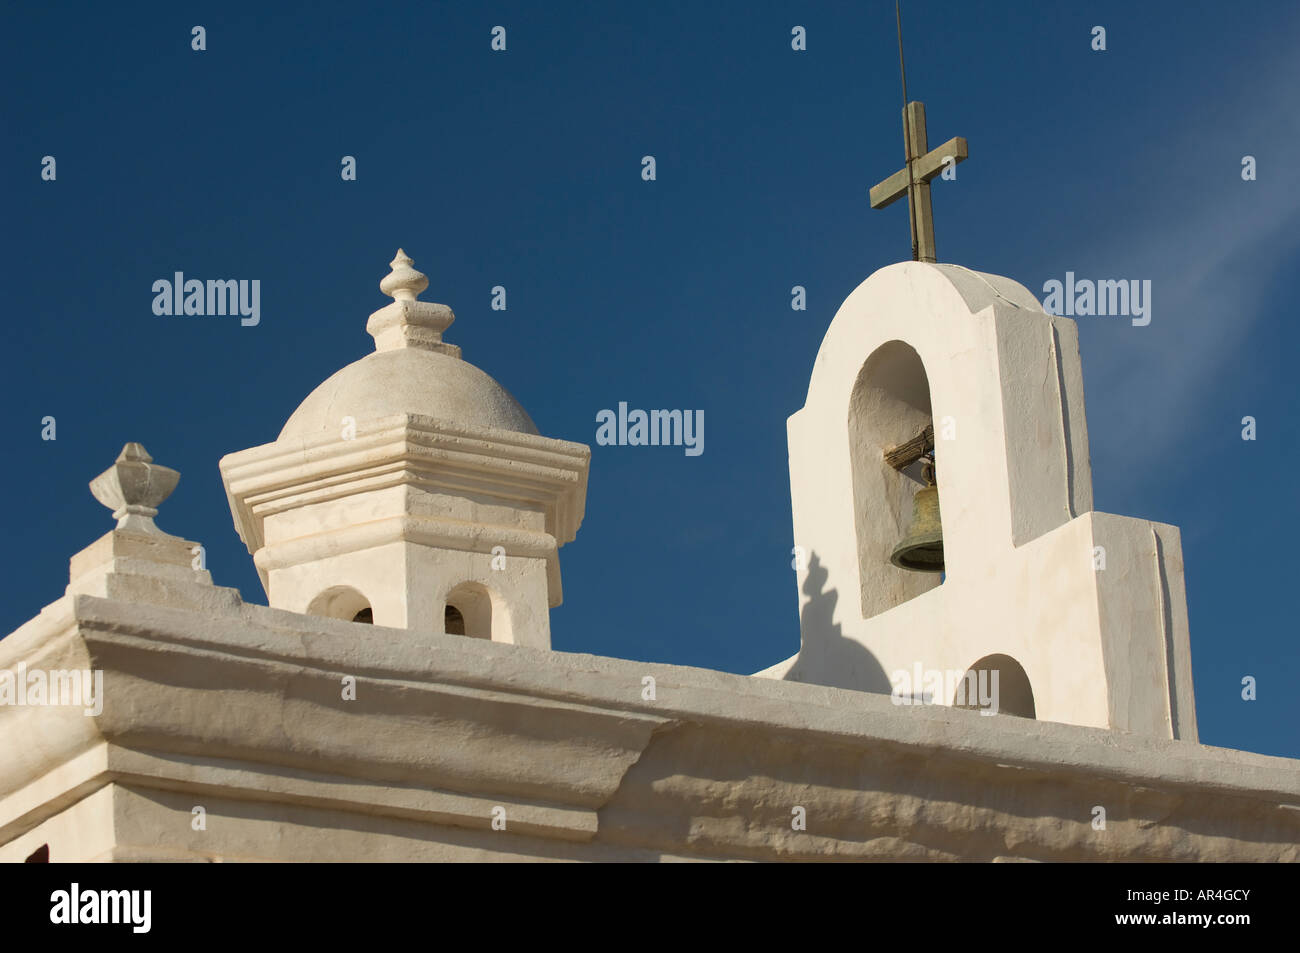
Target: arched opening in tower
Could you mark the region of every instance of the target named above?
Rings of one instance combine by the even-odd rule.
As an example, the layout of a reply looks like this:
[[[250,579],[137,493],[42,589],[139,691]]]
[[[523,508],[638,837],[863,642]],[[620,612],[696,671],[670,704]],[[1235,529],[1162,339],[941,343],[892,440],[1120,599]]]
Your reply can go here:
[[[979,659],[967,671],[958,684],[952,707],[985,711],[995,714],[1006,714],[1028,718],[1036,718],[1036,709],[1031,683],[1023,667],[1013,658],[1004,654],[992,654]]]

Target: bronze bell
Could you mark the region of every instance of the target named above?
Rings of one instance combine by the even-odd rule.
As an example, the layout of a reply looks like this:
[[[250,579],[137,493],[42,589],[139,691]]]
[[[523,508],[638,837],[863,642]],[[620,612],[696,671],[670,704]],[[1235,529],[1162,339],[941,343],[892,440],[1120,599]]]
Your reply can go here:
[[[944,572],[944,556],[938,492],[933,473],[933,465],[929,464],[923,470],[928,484],[916,492],[913,501],[913,513],[909,531],[893,550],[890,559],[892,564],[902,569],[919,572]]]

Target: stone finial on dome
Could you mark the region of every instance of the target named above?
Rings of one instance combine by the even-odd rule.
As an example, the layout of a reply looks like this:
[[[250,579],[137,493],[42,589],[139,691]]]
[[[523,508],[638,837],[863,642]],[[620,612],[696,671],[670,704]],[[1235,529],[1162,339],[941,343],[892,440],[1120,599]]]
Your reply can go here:
[[[158,512],[157,508],[174,490],[180,478],[179,472],[153,463],[153,459],[139,442],[126,443],[113,465],[89,483],[90,491],[100,503],[113,510],[113,515],[118,521],[117,529],[145,533],[163,533],[152,521]]]
[[[391,272],[380,281],[380,290],[396,300],[414,301],[429,285],[427,276],[412,267],[414,262],[400,247],[394,259],[390,264]]]
[[[393,298],[393,302],[371,315],[367,324],[367,331],[375,339],[377,351],[411,347],[440,352],[456,358],[461,356],[460,348],[442,341],[442,334],[455,318],[451,309],[446,305],[416,300],[428,286],[428,278],[413,267],[413,261],[400,247],[390,266],[391,272],[380,281],[380,290]]]

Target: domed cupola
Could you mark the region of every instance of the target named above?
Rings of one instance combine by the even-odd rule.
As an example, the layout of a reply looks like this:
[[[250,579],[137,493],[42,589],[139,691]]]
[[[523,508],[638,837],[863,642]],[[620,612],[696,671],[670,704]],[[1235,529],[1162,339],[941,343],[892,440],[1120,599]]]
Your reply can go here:
[[[461,359],[460,347],[442,341],[442,334],[455,319],[452,310],[445,305],[418,301],[417,296],[427,288],[428,278],[412,268],[412,261],[400,248],[388,274],[379,285],[395,301],[371,316],[366,331],[375,339],[376,351],[331,375],[304,400],[282,429],[279,439],[303,437],[325,430],[338,430],[341,417],[376,418],[398,413],[418,413],[465,425],[537,435],[537,428],[518,402],[488,374]]]
[[[543,437],[519,403],[488,374],[461,359],[460,348],[441,339],[455,318],[449,306],[417,300],[429,283],[400,249],[379,288],[395,300],[370,316],[367,326],[377,350],[328,377],[293,412],[274,443],[227,455],[219,464],[237,530],[253,555],[271,606],[316,615],[549,648],[549,609],[562,601],[557,547],[573,539],[583,517],[590,450],[586,445]]]

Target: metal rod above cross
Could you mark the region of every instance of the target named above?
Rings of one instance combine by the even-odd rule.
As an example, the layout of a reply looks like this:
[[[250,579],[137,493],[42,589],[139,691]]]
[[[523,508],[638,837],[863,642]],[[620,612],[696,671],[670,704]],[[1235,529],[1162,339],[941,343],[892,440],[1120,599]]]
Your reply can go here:
[[[954,137],[933,150],[928,150],[928,144],[924,104],[915,101],[906,103],[903,113],[906,163],[903,168],[870,189],[871,208],[884,208],[905,195],[908,197],[912,237],[913,261],[937,262],[936,247],[930,193],[930,180],[969,157],[967,143],[963,137]]]

